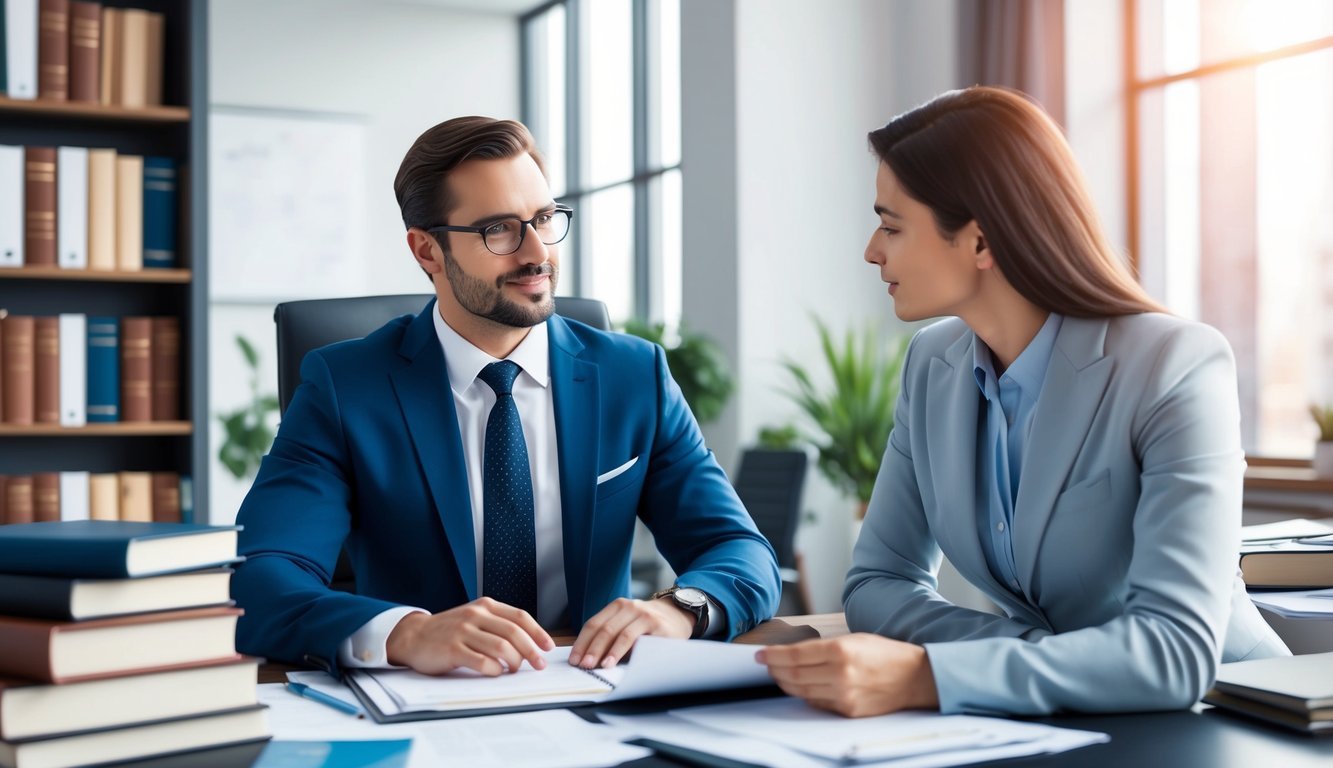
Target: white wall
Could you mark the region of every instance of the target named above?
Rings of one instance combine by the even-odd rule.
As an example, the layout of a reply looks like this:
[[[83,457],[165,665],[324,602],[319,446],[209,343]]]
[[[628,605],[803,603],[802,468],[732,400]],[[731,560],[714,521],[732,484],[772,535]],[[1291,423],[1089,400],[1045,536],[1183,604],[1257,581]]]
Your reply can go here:
[[[716,337],[738,365],[738,391],[726,416],[708,428],[708,439],[725,467],[733,468],[740,449],[753,443],[760,427],[798,420],[797,410],[781,392],[786,380],[778,362],[788,357],[816,367],[820,352],[811,315],[821,318],[836,332],[875,323],[888,335],[905,332],[875,271],[861,257],[875,222],[872,212],[876,163],[865,135],[901,111],[955,85],[955,3],[926,0],[839,0],[814,4],[800,0],[685,0],[682,4],[685,224],[684,317],[689,324]],[[854,504],[812,470],[805,502],[816,518],[799,536],[816,611],[839,611],[841,587],[849,562]],[[725,163],[725,153],[734,145],[735,163]]]
[[[430,292],[430,286],[415,265],[405,245],[402,223],[391,185],[403,155],[420,132],[445,119],[467,113],[516,118],[519,112],[518,29],[515,17],[364,0],[227,0],[210,4],[210,100],[213,104],[360,115],[365,120],[365,252],[368,264],[359,294]],[[276,391],[275,347],[271,305],[234,305],[215,303],[211,306],[210,411],[231,410],[248,397],[248,380],[232,337],[240,331],[259,347],[265,362],[259,378],[264,389]],[[215,460],[210,487],[210,514],[215,523],[231,522],[249,484],[233,480]],[[223,438],[216,422],[211,431],[214,456]],[[227,254],[210,253],[214,264]]]

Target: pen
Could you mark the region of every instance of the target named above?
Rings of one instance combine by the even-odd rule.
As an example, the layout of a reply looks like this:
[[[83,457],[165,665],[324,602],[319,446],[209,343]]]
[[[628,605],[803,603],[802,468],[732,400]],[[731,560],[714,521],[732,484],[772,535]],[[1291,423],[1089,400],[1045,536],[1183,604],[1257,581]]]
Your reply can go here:
[[[287,690],[296,695],[325,705],[351,715],[362,716],[361,710],[357,707],[332,696],[311,688],[305,684],[289,682],[285,684]]]

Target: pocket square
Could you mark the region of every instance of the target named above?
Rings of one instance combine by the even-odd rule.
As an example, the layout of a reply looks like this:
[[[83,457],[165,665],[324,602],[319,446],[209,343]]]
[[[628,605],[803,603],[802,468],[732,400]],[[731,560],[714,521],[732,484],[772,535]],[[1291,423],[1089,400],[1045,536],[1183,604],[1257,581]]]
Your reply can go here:
[[[600,485],[624,473],[634,466],[640,457],[636,456],[620,466],[604,473],[598,476],[596,485]]]

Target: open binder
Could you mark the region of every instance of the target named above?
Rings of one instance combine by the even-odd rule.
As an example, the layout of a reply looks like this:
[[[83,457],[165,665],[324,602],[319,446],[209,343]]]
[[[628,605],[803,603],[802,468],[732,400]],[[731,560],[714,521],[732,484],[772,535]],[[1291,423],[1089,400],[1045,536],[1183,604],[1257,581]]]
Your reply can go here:
[[[519,671],[489,678],[467,669],[436,677],[401,669],[353,669],[346,672],[344,680],[376,722],[386,723],[475,716],[588,705],[629,699],[774,685],[766,667],[753,660],[758,646],[640,636],[628,662],[611,669],[584,670],[567,664],[568,648],[558,648],[545,654],[548,668],[536,671],[525,664]]]

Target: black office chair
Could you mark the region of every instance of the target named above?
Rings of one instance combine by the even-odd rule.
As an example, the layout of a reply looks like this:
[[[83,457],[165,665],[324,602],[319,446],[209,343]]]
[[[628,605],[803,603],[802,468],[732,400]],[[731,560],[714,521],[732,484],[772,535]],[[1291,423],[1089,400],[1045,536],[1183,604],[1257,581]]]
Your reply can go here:
[[[406,294],[294,301],[280,303],[275,308],[274,317],[277,333],[278,375],[280,414],[285,412],[300,381],[300,365],[306,354],[312,350],[344,340],[362,338],[396,317],[406,314],[417,315],[431,298],[432,294]],[[610,330],[609,313],[601,300],[573,297],[555,297],[555,311],[563,317],[603,330]],[[342,591],[355,592],[354,574],[344,551],[340,556],[331,586]]]
[[[277,304],[274,316],[277,329],[278,379],[280,413],[284,413],[300,380],[300,365],[307,352],[343,340],[361,338],[396,317],[406,314],[418,315],[432,295],[427,293],[293,301]],[[555,309],[557,314],[602,330],[611,330],[607,307],[601,300],[564,296],[555,298]]]
[[[795,537],[799,523],[808,458],[805,452],[797,450],[773,450],[756,448],[744,450],[734,482],[735,490],[759,529],[775,550],[783,584],[782,598],[777,615],[797,615],[809,613],[810,604],[802,574],[800,557],[795,550]]]

